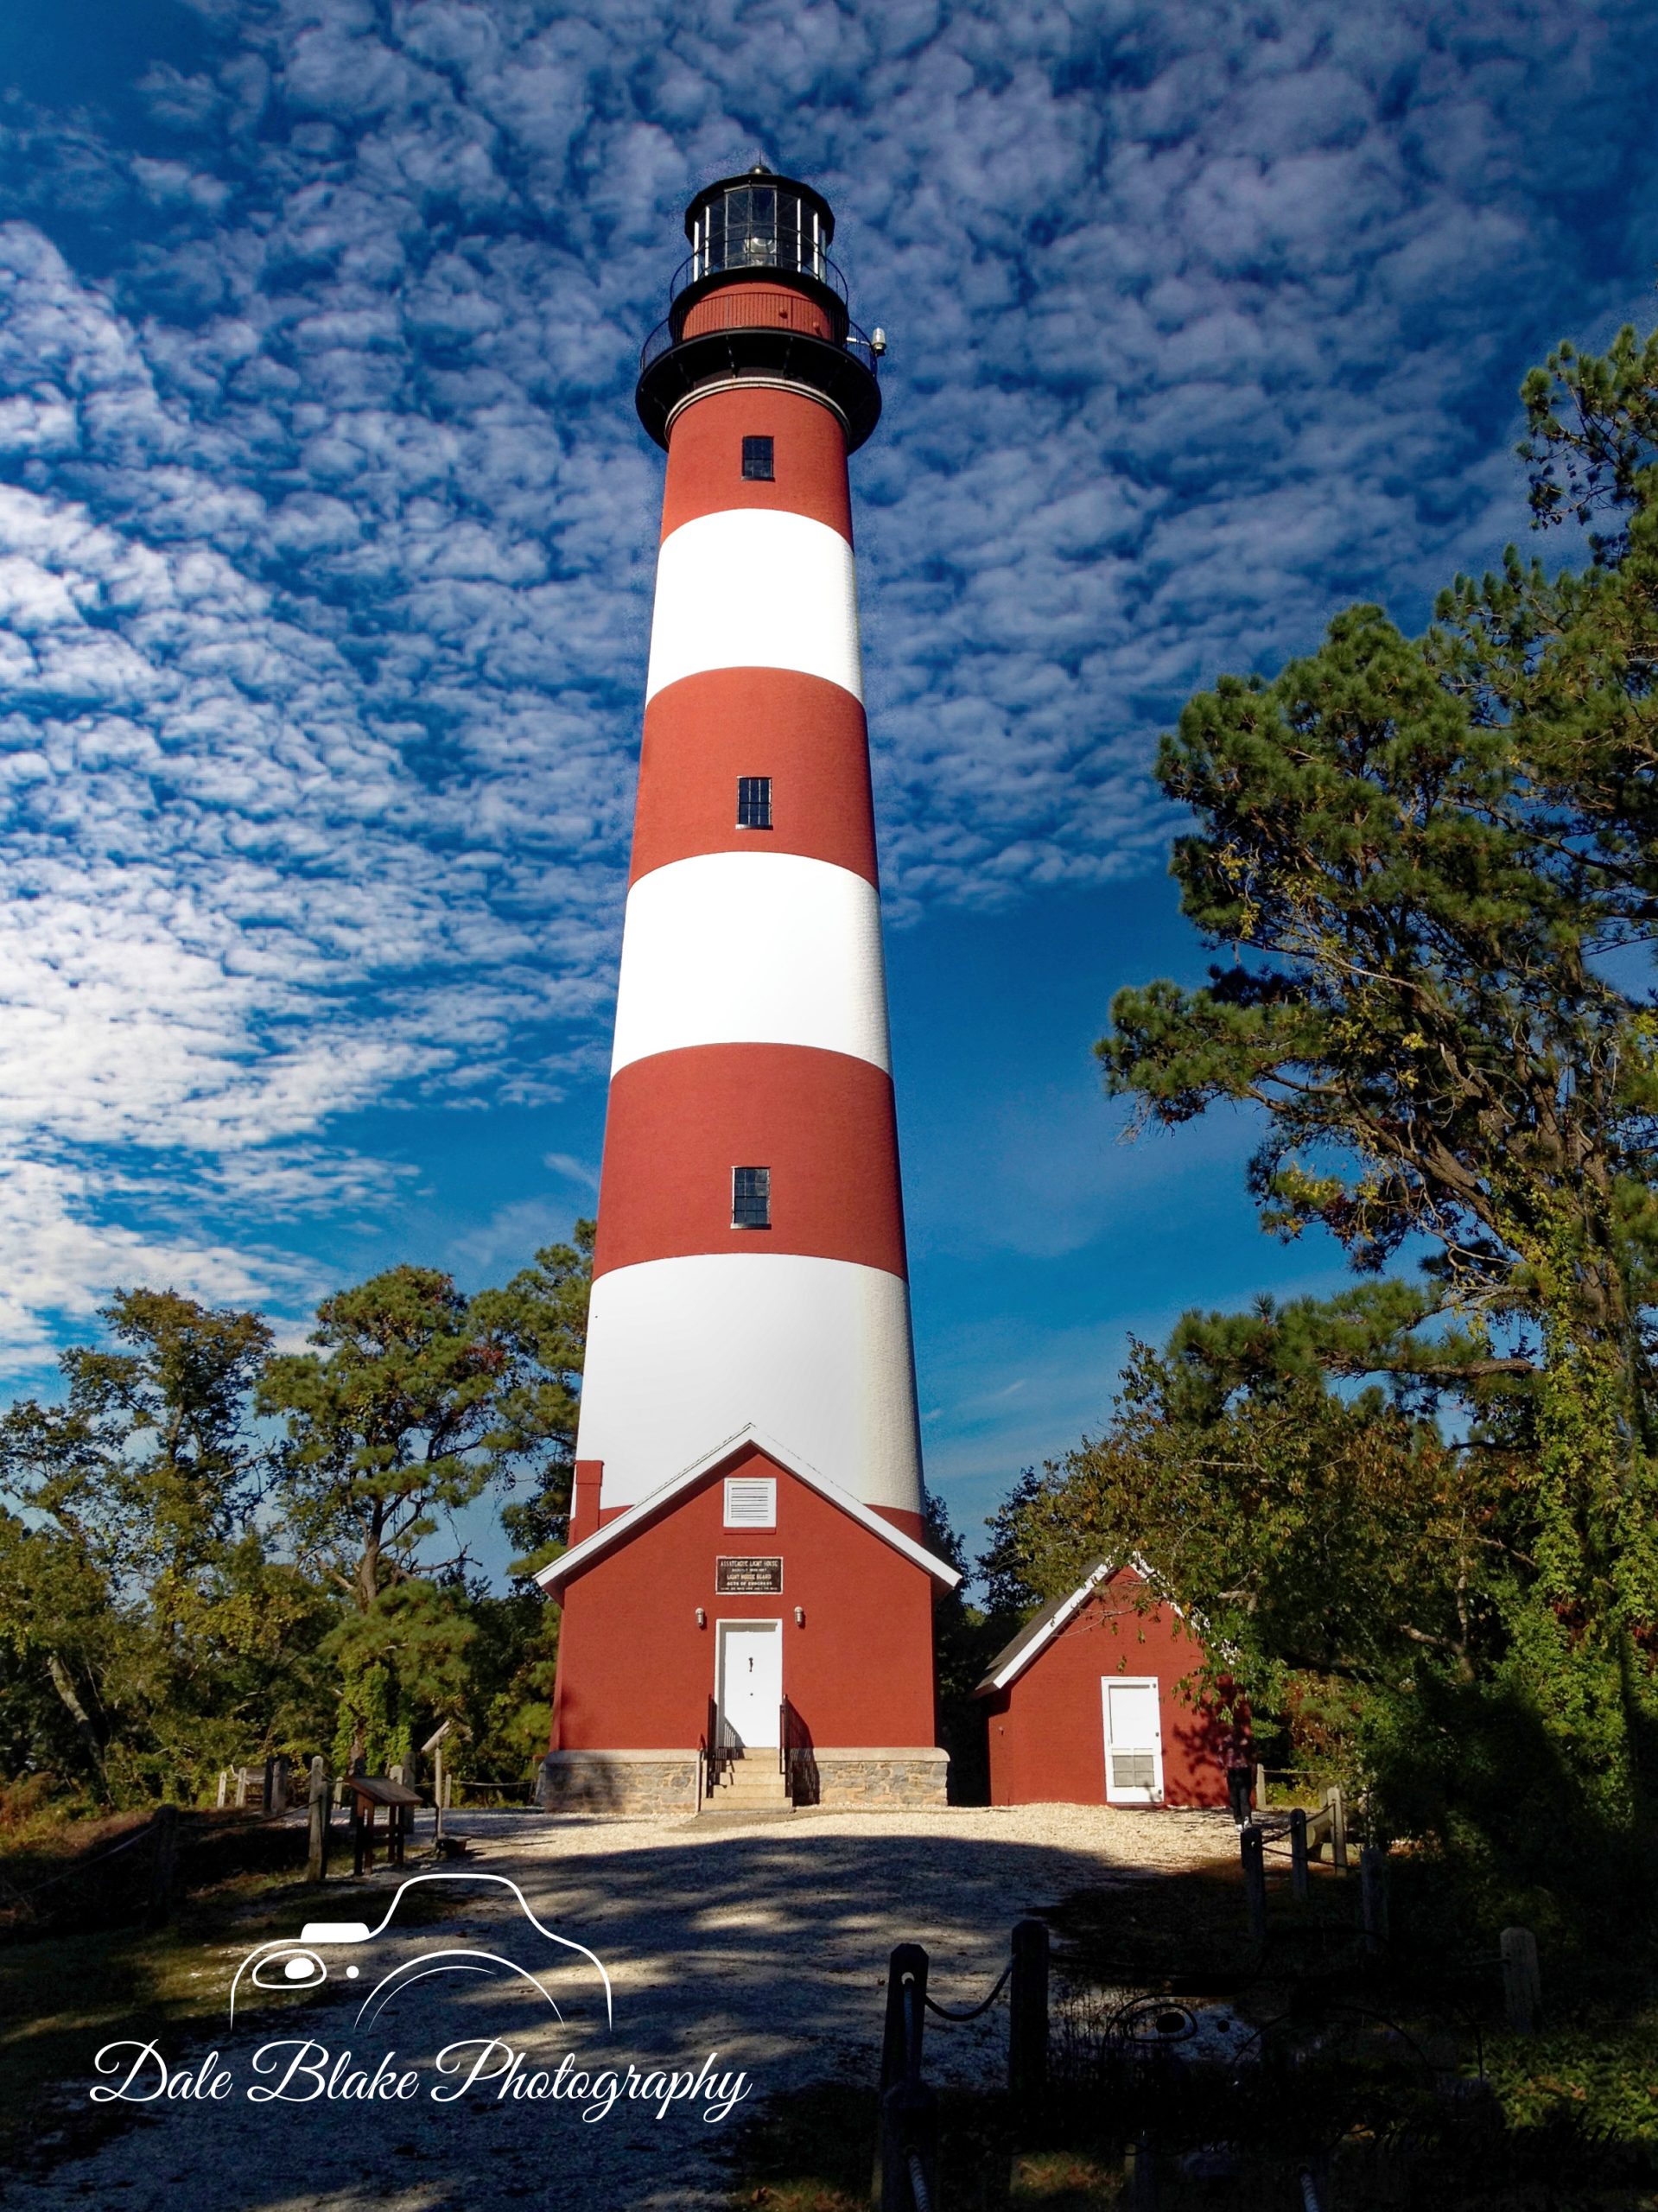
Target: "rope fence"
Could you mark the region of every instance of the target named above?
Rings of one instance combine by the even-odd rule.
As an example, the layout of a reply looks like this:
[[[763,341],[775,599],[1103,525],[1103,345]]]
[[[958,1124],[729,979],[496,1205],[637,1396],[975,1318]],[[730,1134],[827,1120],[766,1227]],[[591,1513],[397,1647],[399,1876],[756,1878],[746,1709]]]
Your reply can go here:
[[[981,2019],[1004,2000],[1007,2006],[1007,2094],[1011,2158],[1083,2108],[1115,2113],[1123,2144],[1124,2205],[1154,2209],[1166,2130],[1197,2107],[1168,2101],[1171,2068],[1201,2080],[1216,2058],[1215,2035],[1203,2022],[1204,1999],[1140,1993],[1077,2015],[1077,1987],[1064,1984],[1058,2050],[1050,2051],[1050,1934],[1045,1922],[1029,1917],[1013,1928],[1009,1959],[979,2001],[948,2006],[930,1991],[931,1959],[923,1945],[902,1942],[892,1951],[886,1980],[871,2202],[883,2212],[950,2212],[957,2184],[940,2189],[940,2102],[926,2075],[925,2027],[929,2016],[949,2028]],[[1261,2055],[1267,2038],[1304,2029],[1310,2001],[1324,2036],[1341,2019],[1386,2032],[1393,2049],[1408,2052],[1425,2080],[1438,2074],[1419,2037],[1375,2000],[1387,1987],[1371,1977],[1391,1948],[1387,1853],[1368,1842],[1350,1865],[1344,1808],[1334,1789],[1315,1813],[1297,1808],[1282,1825],[1250,1821],[1238,1834],[1252,1962],[1223,1980],[1233,1999],[1254,1983],[1275,1987],[1267,1961],[1293,1985],[1290,2007],[1219,2051],[1227,2097],[1246,2097],[1261,2085],[1244,2061]],[[1265,1863],[1270,1834],[1275,1853],[1305,1880],[1313,1840],[1331,1848],[1330,1877],[1347,1903],[1345,1917],[1311,1924],[1344,1929],[1357,1952],[1358,1990],[1344,2001],[1329,1984],[1327,1963],[1305,1975],[1281,1940],[1299,1922],[1276,1925],[1267,1911]],[[1543,2018],[1537,1942],[1528,1929],[1505,1929],[1497,1953],[1460,1963],[1457,1973],[1501,1971],[1504,2022],[1511,2033],[1534,2033]],[[1301,2212],[1323,2212],[1326,2149],[1279,2170]],[[1453,1977],[1431,1973],[1431,2014],[1455,2015],[1473,2034],[1479,2087],[1485,2084],[1484,2047],[1477,2017],[1445,1996]],[[1211,2001],[1217,1974],[1212,1960],[1159,1975],[1166,1991],[1200,1992]],[[1118,1993],[1137,1969],[1089,1958],[1088,1985]],[[1219,2027],[1235,2037],[1246,2023],[1230,2015]],[[1452,2110],[1478,2116],[1472,2099],[1452,2102]]]

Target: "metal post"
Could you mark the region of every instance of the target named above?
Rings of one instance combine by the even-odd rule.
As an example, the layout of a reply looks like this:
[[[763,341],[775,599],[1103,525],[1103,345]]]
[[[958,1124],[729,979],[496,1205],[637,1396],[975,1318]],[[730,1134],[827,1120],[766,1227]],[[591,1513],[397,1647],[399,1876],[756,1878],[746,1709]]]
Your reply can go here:
[[[327,1879],[330,1827],[330,1786],[327,1766],[320,1754],[311,1759],[309,1775],[308,1880],[318,1884]]]
[[[1371,1956],[1378,1956],[1387,1947],[1389,1931],[1386,1853],[1368,1845],[1360,1853],[1360,1904],[1364,1950]]]
[[[277,1755],[272,1764],[268,1811],[279,1815],[286,1814],[289,1808],[290,1766],[287,1755]]]
[[[1009,2001],[1008,2088],[1015,2130],[1033,2123],[1045,2099],[1048,2071],[1050,1932],[1045,1921],[1026,1917],[1017,1923],[1013,1930]]]
[[[1267,1935],[1263,1832],[1253,1821],[1241,1830],[1239,1837],[1245,1903],[1251,1936],[1256,1942],[1265,1943]]]
[[[1541,2017],[1540,1974],[1536,1941],[1531,1931],[1520,1926],[1503,1929],[1500,1941],[1506,2025],[1511,2032],[1528,2035],[1535,2031]]]
[[[1305,1808],[1296,1808],[1290,1813],[1289,1827],[1291,1855],[1291,1887],[1293,1898],[1299,1903],[1307,1902],[1310,1893],[1310,1881],[1307,1834],[1307,1815]]]
[[[938,2115],[935,2094],[924,2082],[902,2080],[887,2091],[881,2100],[880,2202],[882,2212],[938,2212],[937,2178]]]
[[[1155,2212],[1158,2200],[1156,2163],[1148,2139],[1143,2133],[1128,2151],[1126,2202],[1135,2212]]]

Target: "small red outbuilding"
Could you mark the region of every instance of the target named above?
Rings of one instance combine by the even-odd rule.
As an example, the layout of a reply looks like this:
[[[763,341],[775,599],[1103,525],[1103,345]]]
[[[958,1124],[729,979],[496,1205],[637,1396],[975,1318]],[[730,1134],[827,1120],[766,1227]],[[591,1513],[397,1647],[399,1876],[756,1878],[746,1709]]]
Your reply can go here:
[[[1178,1687],[1204,1664],[1204,1650],[1179,1610],[1166,1599],[1147,1604],[1147,1575],[1141,1566],[1099,1560],[1073,1591],[1039,1611],[999,1655],[975,1693],[987,1706],[991,1802],[997,1804],[1050,1802],[1200,1807],[1225,1805],[1228,1793],[1222,1758],[1225,1732],[1212,1712]]]

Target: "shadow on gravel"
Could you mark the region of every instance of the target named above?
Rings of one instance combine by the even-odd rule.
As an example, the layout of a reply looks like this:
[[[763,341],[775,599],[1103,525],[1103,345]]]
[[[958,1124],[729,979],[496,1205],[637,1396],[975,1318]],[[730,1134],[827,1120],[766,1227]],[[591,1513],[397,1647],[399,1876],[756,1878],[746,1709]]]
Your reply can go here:
[[[385,2203],[411,2212],[547,2194],[574,2212],[624,2212],[634,2204],[722,2206],[728,2185],[717,2153],[737,2133],[681,2098],[660,2118],[656,2103],[621,2092],[600,2117],[565,2096],[535,2097],[483,2083],[447,2104],[432,2101],[434,2055],[448,2044],[498,2039],[530,2054],[520,2075],[552,2075],[566,2053],[577,2070],[683,2074],[717,2051],[719,2070],[744,2069],[752,2101],[827,2075],[864,2081],[877,2063],[887,1955],[899,1940],[926,1942],[944,2002],[981,1997],[999,1971],[1013,1921],[1101,1877],[1096,1853],[950,1831],[896,1838],[804,1816],[755,1832],[616,1831],[614,1847],[593,1852],[593,1820],[508,1815],[469,1821],[475,1871],[511,1872],[548,1925],[593,1948],[617,1983],[613,2036],[588,2019],[545,2028],[525,2003],[493,1984],[419,1992],[378,2030],[353,2028],[354,2013],[334,2002],[302,2017],[281,1998],[230,2036],[208,2008],[189,2030],[135,2018],[130,2034],[155,2035],[175,2069],[193,2068],[213,2048],[233,2084],[223,2099],[161,2098],[143,2108],[143,2125],[93,2160],[16,2182],[19,2206],[118,2204],[129,2212],[175,2212],[187,2182],[190,2212],[271,2212]],[[410,2098],[318,2094],[307,2103],[249,2104],[252,2056],[261,2044],[313,2034],[362,2079],[387,2055],[420,2078]],[[329,1885],[326,1910],[341,1918],[367,1916],[385,1878]],[[496,1924],[497,1904],[482,1892],[466,1907],[474,1930]],[[98,2043],[91,2034],[70,2098],[85,2100]],[[561,1860],[558,1837],[580,1827],[585,1851]],[[201,1972],[220,1973],[223,1933]]]

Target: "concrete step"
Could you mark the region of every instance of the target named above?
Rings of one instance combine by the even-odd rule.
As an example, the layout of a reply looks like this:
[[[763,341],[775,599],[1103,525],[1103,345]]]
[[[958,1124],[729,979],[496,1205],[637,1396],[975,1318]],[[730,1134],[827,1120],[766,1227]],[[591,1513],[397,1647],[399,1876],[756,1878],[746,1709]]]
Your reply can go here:
[[[706,1809],[724,1811],[791,1809],[792,1802],[787,1784],[780,1773],[761,1768],[746,1773],[740,1766],[722,1775],[709,1793]]]

